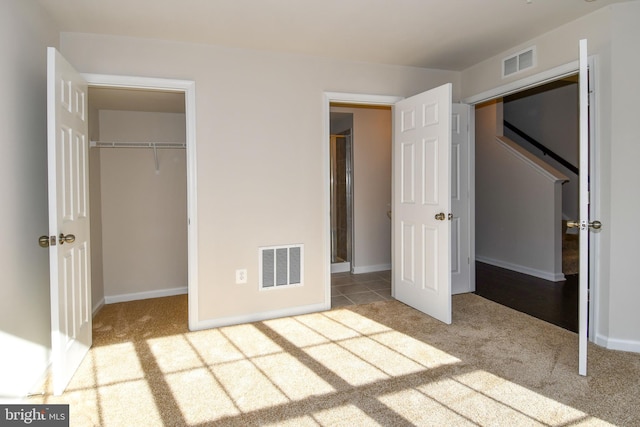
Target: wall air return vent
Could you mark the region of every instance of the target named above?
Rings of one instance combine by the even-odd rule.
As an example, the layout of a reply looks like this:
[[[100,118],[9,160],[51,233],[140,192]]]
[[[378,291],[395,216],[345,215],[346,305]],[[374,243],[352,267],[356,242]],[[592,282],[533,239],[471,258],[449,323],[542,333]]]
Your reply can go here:
[[[280,288],[288,286],[299,286],[303,284],[303,244],[266,247],[259,248],[259,283],[260,289],[271,289]]]
[[[502,64],[502,78],[504,78],[528,69],[535,67],[536,63],[536,48],[534,46],[503,59]]]

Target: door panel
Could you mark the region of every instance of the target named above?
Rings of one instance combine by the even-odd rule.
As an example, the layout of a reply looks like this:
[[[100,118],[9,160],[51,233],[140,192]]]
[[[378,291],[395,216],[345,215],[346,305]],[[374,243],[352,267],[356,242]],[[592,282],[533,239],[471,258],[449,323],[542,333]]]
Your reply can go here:
[[[579,79],[579,171],[579,188],[580,223],[579,242],[579,315],[578,323],[579,335],[579,374],[586,377],[587,371],[588,308],[589,268],[588,264],[589,256],[589,146],[588,123],[588,85],[587,40],[583,39],[579,43],[580,62]]]
[[[451,222],[451,269],[452,293],[457,294],[473,291],[471,281],[471,263],[470,232],[471,218],[469,193],[470,195],[470,139],[468,126],[470,111],[470,106],[462,104],[452,104],[451,138],[451,211],[453,215]]]
[[[451,323],[450,236],[450,160],[451,138],[451,85],[447,84],[396,103],[394,113],[393,176],[393,273],[394,298],[446,323]]]
[[[52,369],[54,395],[62,393],[91,345],[91,302],[88,185],[88,159],[87,84],[66,60],[53,48],[48,48],[48,89],[47,108],[48,132],[48,168],[50,259],[52,351]]]

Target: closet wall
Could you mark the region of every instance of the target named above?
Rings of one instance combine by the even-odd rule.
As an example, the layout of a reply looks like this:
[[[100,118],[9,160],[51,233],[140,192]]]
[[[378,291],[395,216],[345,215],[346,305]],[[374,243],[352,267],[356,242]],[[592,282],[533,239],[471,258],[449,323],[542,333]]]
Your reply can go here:
[[[153,148],[92,148],[92,176],[91,189],[92,195],[99,194],[99,203],[92,203],[92,221],[100,226],[93,243],[92,269],[102,272],[103,295],[106,303],[184,293],[187,289],[187,221],[186,198],[186,149],[158,149],[158,171],[156,167]],[[176,113],[100,110],[98,114],[99,141],[132,142],[185,142],[185,114]],[[102,259],[96,259],[100,250]]]

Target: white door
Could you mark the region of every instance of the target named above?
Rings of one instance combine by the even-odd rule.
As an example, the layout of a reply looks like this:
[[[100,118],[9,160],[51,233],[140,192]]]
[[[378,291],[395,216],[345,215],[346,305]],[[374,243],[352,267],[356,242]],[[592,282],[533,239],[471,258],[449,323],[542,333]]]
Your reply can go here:
[[[392,262],[394,297],[400,301],[417,309],[447,324],[451,324],[450,211],[451,200],[450,191],[451,109],[451,83],[395,103],[394,112],[393,171],[393,241]]]
[[[579,209],[580,217],[579,226],[580,230],[579,235],[579,349],[579,374],[586,376],[587,368],[588,314],[589,270],[589,230],[590,226],[589,217],[589,148],[588,89],[587,40],[583,39],[579,44],[580,58],[579,81],[579,185]]]
[[[471,273],[471,250],[470,225],[471,221],[470,202],[470,140],[469,125],[470,105],[454,103],[452,107],[451,136],[451,211],[453,215],[451,221],[451,285],[453,294],[472,292]]]
[[[90,347],[92,342],[90,249],[89,240],[88,157],[87,84],[66,60],[53,48],[48,48],[47,77],[48,92],[47,105],[48,135],[48,190],[49,202],[50,274],[53,394],[58,395],[62,393]]]

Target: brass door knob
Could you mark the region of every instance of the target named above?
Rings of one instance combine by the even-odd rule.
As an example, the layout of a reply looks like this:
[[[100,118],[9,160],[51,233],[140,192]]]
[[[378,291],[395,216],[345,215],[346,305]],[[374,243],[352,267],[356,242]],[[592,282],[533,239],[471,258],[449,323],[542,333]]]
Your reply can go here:
[[[589,227],[594,229],[597,230],[601,229],[602,225],[600,221],[593,221],[589,222]]]
[[[603,224],[599,221],[592,221],[588,223],[589,227],[595,230],[597,230],[601,229],[602,225]],[[579,221],[567,221],[567,227],[570,228],[581,228],[581,222]]]
[[[72,234],[65,235],[62,233],[60,233],[59,238],[59,244],[69,243],[73,243],[75,240],[75,236]]]
[[[44,235],[39,237],[38,242],[39,246],[45,248],[49,247],[50,242],[49,237],[50,236]]]
[[[435,219],[438,220],[445,220],[445,214],[443,213],[439,213],[435,215]]]

